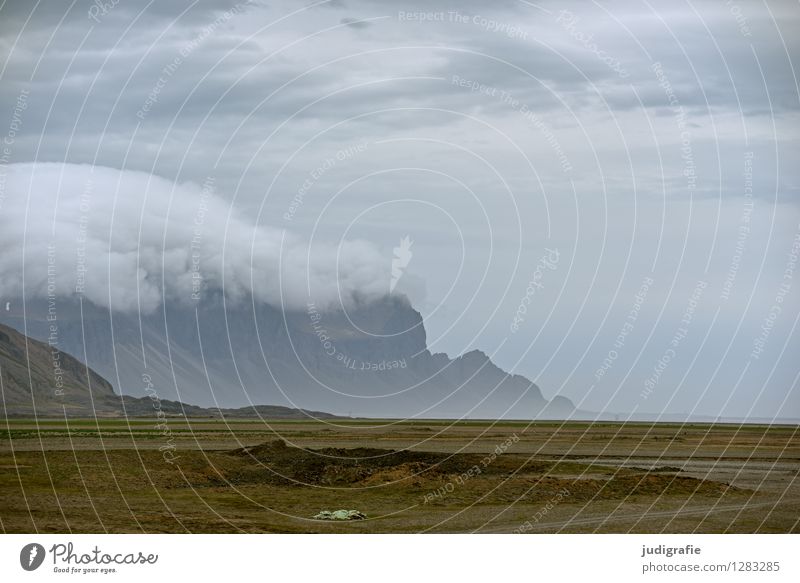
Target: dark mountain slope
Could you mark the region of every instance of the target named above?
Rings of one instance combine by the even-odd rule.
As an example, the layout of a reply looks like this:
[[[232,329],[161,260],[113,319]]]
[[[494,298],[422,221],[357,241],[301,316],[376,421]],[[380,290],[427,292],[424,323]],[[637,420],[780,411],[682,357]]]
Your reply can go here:
[[[93,399],[101,409],[106,409],[109,400],[117,399],[109,382],[77,359],[47,344],[26,337],[12,328],[0,324],[0,376],[2,380],[2,398],[8,411],[17,414],[33,414],[35,408],[39,414],[63,414],[64,408],[68,411],[91,411]]]
[[[496,367],[485,353],[474,350],[456,358],[429,352],[422,317],[404,298],[392,296],[358,305],[347,313],[310,306],[307,311],[283,311],[265,304],[254,304],[248,300],[233,303],[211,295],[195,306],[169,302],[152,314],[113,313],[84,301],[82,308],[76,299],[57,302],[59,345],[72,354],[86,354],[86,362],[128,396],[146,397],[145,373],[158,397],[206,407],[234,408],[269,403],[295,409],[327,410],[337,414],[370,417],[566,418],[574,409],[568,399],[545,400],[536,384],[522,376],[509,374]],[[31,337],[47,338],[46,304],[28,302],[26,320]],[[24,324],[22,312],[0,312],[0,319],[19,328]]]

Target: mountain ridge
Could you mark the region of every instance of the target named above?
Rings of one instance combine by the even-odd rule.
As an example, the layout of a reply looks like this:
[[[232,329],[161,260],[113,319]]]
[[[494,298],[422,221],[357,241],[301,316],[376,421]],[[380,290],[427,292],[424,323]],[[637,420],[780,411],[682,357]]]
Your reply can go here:
[[[564,418],[574,411],[572,403],[561,397],[546,401],[537,385],[523,376],[504,372],[483,352],[474,348],[455,358],[429,351],[423,318],[403,296],[391,296],[369,302],[359,302],[350,310],[323,310],[310,302],[307,311],[283,311],[264,303],[230,302],[214,295],[194,305],[167,303],[151,314],[114,313],[85,301],[58,299],[56,306],[59,347],[66,351],[86,357],[81,359],[124,394],[139,399],[154,391],[161,400],[188,403],[207,409],[234,409],[265,403],[301,410],[324,410],[341,416],[380,417],[493,418]],[[26,310],[0,312],[0,322],[26,329],[31,337],[41,339],[48,337],[47,306],[43,302],[27,301]],[[141,381],[144,373],[152,380],[152,390]]]

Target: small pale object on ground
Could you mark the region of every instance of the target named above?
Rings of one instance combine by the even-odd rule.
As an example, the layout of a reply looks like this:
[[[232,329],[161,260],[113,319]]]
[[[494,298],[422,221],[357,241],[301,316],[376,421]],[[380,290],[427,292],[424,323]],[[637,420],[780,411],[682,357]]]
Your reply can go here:
[[[323,510],[313,517],[314,519],[323,520],[362,520],[367,518],[365,514],[356,510],[349,510],[340,509],[342,510],[331,511]]]

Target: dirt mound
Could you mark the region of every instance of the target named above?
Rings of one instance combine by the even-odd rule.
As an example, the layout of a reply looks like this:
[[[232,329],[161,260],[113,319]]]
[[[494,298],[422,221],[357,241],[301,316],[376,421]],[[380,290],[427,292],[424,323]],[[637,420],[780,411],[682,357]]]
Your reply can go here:
[[[261,481],[272,483],[307,485],[371,485],[408,479],[417,484],[454,471],[470,460],[460,459],[464,457],[473,458],[477,456],[453,456],[430,452],[400,451],[371,448],[328,448],[312,450],[290,446],[280,439],[253,446],[234,450],[228,454],[257,462],[237,471],[234,477],[241,481]]]
[[[492,499],[496,501],[523,499],[530,501],[546,499],[562,491],[569,491],[571,501],[576,502],[594,499],[623,499],[631,496],[694,495],[717,497],[736,489],[724,483],[681,476],[672,472],[675,468],[638,469],[637,473],[611,474],[607,478],[582,477],[584,467],[569,467],[512,455],[488,456],[477,454],[460,454],[369,448],[338,448],[308,449],[291,446],[280,439],[230,451],[225,455],[234,462],[223,471],[226,480],[234,484],[262,483],[285,486],[309,486],[364,487],[391,484],[434,491],[443,486],[447,494],[437,503],[447,503],[454,497],[448,487],[455,491],[455,484],[459,484],[459,496],[492,491]],[[568,470],[575,475],[563,475]]]
[[[601,496],[613,498],[618,497],[649,495],[660,495],[664,494],[673,495],[695,495],[717,497],[729,491],[737,491],[738,489],[725,483],[688,477],[648,473],[644,475],[634,476],[620,476],[608,481],[601,489]]]

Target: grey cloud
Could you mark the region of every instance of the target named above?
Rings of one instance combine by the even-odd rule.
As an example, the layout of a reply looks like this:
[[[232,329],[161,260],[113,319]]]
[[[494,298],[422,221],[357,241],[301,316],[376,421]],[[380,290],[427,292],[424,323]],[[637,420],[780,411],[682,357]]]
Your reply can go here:
[[[348,17],[345,17],[340,20],[341,23],[346,25],[351,28],[358,30],[363,30],[368,28],[372,26],[372,22],[360,20]]]
[[[335,305],[359,297],[383,295],[388,275],[380,254],[369,244],[357,241],[344,242],[339,248],[327,244],[311,248],[289,231],[258,223],[234,209],[216,194],[214,182],[179,184],[145,173],[88,165],[52,164],[11,164],[3,184],[8,204],[0,215],[0,270],[3,274],[0,296],[69,297],[79,292],[95,304],[125,311],[152,311],[166,299],[189,304],[205,291],[224,289],[232,299],[250,296],[273,305],[302,310],[309,296],[321,305]]]

